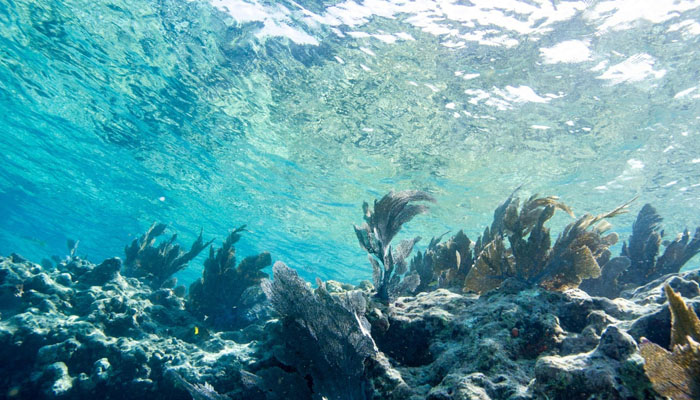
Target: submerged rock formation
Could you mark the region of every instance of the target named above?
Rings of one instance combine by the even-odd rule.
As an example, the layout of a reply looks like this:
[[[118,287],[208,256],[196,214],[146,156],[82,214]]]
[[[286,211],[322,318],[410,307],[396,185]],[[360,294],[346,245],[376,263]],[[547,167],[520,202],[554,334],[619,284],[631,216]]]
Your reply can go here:
[[[61,263],[49,271],[28,261],[0,257],[0,386],[4,392],[0,396],[21,399],[50,399],[119,398],[190,399],[190,395],[166,373],[171,369],[187,381],[229,388],[238,384],[242,367],[250,362],[250,350],[242,339],[235,341],[232,337],[243,336],[243,332],[210,332],[201,328],[201,323],[185,310],[185,299],[170,289],[153,289],[135,278],[125,278],[119,273],[120,259],[109,259],[99,265],[76,259]]]

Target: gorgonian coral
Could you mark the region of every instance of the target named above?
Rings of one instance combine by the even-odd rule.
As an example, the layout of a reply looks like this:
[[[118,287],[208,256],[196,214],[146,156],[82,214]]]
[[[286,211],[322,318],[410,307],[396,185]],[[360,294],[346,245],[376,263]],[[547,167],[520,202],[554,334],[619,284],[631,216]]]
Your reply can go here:
[[[407,268],[406,259],[411,252],[415,243],[419,241],[420,237],[401,241],[394,249],[390,243],[403,226],[417,215],[428,211],[428,206],[411,203],[422,201],[436,202],[434,198],[425,192],[412,190],[398,192],[391,192],[378,201],[376,199],[372,210],[367,202],[362,203],[365,222],[361,227],[355,226],[355,231],[359,242],[363,249],[368,252],[368,257],[373,267],[373,277],[376,290],[376,297],[384,301],[390,301],[403,291],[413,291],[418,285],[420,281],[418,274],[406,274]]]

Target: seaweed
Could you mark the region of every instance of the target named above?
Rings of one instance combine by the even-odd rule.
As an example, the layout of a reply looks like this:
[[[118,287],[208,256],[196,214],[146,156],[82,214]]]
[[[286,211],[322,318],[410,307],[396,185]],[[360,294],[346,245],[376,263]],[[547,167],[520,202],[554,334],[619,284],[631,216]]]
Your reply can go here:
[[[474,254],[476,258],[487,246],[490,243],[498,237],[502,238],[504,234],[503,229],[503,222],[507,210],[513,203],[518,201],[514,194],[520,190],[520,186],[511,193],[505,202],[500,205],[495,209],[492,223],[490,227],[486,227],[482,235],[478,237],[474,247]],[[514,208],[517,212],[517,203]]]
[[[504,233],[507,235],[514,260],[518,277],[526,281],[531,281],[539,272],[540,267],[547,262],[548,252],[551,243],[549,231],[544,225],[554,214],[556,209],[562,210],[574,218],[573,213],[568,206],[560,202],[556,196],[539,197],[535,194],[523,203],[520,212],[517,211],[518,199],[516,198],[509,203],[502,222]]]
[[[682,234],[678,234],[676,238],[667,245],[663,255],[657,259],[656,268],[661,276],[670,273],[678,272],[686,262],[700,252],[700,226],[695,231],[692,239],[690,239],[690,232],[686,229]]]
[[[208,257],[205,261],[202,277],[190,285],[187,308],[200,317],[206,316],[207,323],[218,329],[235,329],[250,322],[250,318],[246,317],[246,308],[241,306],[246,291],[259,285],[268,275],[260,270],[271,265],[271,258],[270,253],[264,252],[257,255],[244,258],[236,268],[235,245],[241,237],[240,233],[245,230],[245,225],[232,230],[220,248],[216,249],[212,246]]]
[[[640,352],[645,361],[644,369],[654,388],[660,395],[670,397],[677,400],[688,400],[700,398],[700,342],[700,321],[694,311],[683,300],[667,283],[664,288],[671,313],[671,352],[645,338],[641,338]]]
[[[665,294],[668,300],[669,308],[671,312],[671,345],[672,347],[678,344],[685,344],[688,337],[696,341],[700,341],[700,320],[693,310],[683,301],[682,297],[671,288],[667,283],[664,287]]]
[[[275,310],[282,318],[282,333],[279,339],[283,341],[286,354],[281,355],[285,362],[294,367],[301,376],[309,376],[308,380],[312,390],[320,397],[339,399],[365,399],[368,385],[365,376],[366,360],[379,352],[370,334],[370,325],[364,315],[367,307],[366,300],[361,291],[357,290],[331,295],[322,282],[318,281],[318,288],[314,291],[291,269],[281,262],[276,262],[273,268],[274,280],[263,280],[262,285],[263,290]]]
[[[373,277],[377,298],[387,302],[392,300],[399,294],[406,291],[413,291],[421,283],[418,273],[407,273],[406,257],[411,253],[414,245],[422,238],[418,237],[401,241],[393,250],[391,242],[402,226],[417,215],[428,211],[428,206],[410,203],[420,201],[436,202],[434,198],[425,192],[412,190],[397,192],[391,192],[378,201],[375,199],[372,211],[367,202],[362,203],[365,222],[361,227],[354,226],[355,232],[362,248],[368,252],[368,258],[373,267]]]
[[[134,239],[130,245],[125,247],[126,259],[124,263],[126,275],[132,276],[146,280],[153,287],[159,287],[174,274],[186,267],[189,261],[196,257],[202,250],[211,244],[214,240],[204,243],[201,232],[187,253],[183,252],[178,244],[174,244],[178,234],[173,234],[170,239],[162,242],[156,247],[154,245],[157,237],[163,234],[168,225],[154,222],[148,230],[141,237]]]
[[[438,244],[443,235],[439,237],[433,237],[428,247],[425,251],[425,253],[418,251],[410,263],[410,270],[411,274],[417,274],[419,278],[419,283],[415,289],[415,293],[426,292],[431,290],[437,287],[437,277],[434,270],[434,255]]]
[[[557,208],[573,216],[571,209],[554,196],[543,197],[531,196],[518,211],[519,199],[512,194],[494,213],[494,222],[477,241],[475,248],[476,260],[468,274],[464,286],[465,290],[481,293],[497,288],[507,279],[512,278],[529,285],[539,285],[545,289],[559,291],[578,286],[583,279],[600,276],[600,264],[605,264],[610,258],[608,247],[617,242],[617,234],[603,235],[611,225],[603,220],[627,211],[628,202],[608,213],[595,216],[587,214],[567,226],[552,247],[549,231],[544,225],[553,215]],[[510,247],[506,250],[504,238],[508,239]]]
[[[422,292],[437,288],[448,288],[461,287],[474,261],[472,256],[470,239],[461,230],[444,243],[439,243],[444,234],[436,238],[433,238],[424,253],[418,252],[411,262],[409,271],[418,273],[421,281],[415,292]]]

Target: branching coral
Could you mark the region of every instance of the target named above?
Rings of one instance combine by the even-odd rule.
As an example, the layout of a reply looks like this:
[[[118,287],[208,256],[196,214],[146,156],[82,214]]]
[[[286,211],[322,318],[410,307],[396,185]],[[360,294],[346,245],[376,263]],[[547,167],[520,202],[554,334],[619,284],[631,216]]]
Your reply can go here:
[[[308,374],[313,385],[312,391],[328,398],[347,399],[355,399],[366,398],[365,361],[378,352],[371,336],[369,323],[364,316],[367,302],[360,291],[344,292],[336,297],[330,294],[321,282],[315,292],[291,269],[281,262],[276,262],[273,268],[274,281],[263,280],[262,288],[275,310],[281,315],[283,323],[282,339],[289,353],[281,355],[287,363],[294,366],[303,375]]]
[[[429,291],[437,287],[437,277],[434,265],[435,262],[434,257],[438,244],[444,234],[436,238],[434,236],[425,252],[418,251],[410,263],[410,272],[419,276],[420,284],[415,288],[416,293]]]
[[[667,284],[664,288],[668,300],[671,313],[671,352],[643,338],[641,339],[640,350],[642,356],[645,360],[645,371],[653,385],[654,389],[661,395],[670,397],[676,400],[688,400],[700,398],[700,342],[700,321],[694,311],[686,305],[681,296],[677,293]]]
[[[526,281],[530,281],[536,277],[542,267],[547,261],[548,251],[551,244],[549,230],[543,224],[553,216],[556,209],[561,209],[573,217],[573,213],[568,206],[558,201],[557,197],[551,196],[540,198],[533,194],[523,205],[520,212],[517,211],[518,199],[512,200],[506,210],[503,220],[503,232],[508,238],[516,267],[516,274]]]
[[[690,239],[690,234],[687,229],[681,234],[677,235],[677,237],[667,245],[663,255],[657,259],[656,268],[661,275],[680,271],[684,264],[694,256],[700,252],[700,226],[695,231],[692,239]]]
[[[543,197],[531,196],[518,211],[518,199],[512,195],[494,212],[494,222],[478,241],[474,251],[478,256],[465,281],[465,289],[480,293],[499,287],[505,279],[514,278],[531,285],[539,285],[550,290],[562,290],[578,286],[582,279],[600,276],[599,263],[606,263],[610,255],[607,249],[618,240],[616,234],[602,235],[611,225],[603,220],[625,212],[628,204],[623,205],[608,213],[595,216],[587,214],[567,226],[552,248],[548,229],[544,225],[553,215],[557,208],[573,216],[569,207],[562,203],[555,196]],[[508,239],[511,248],[505,249],[504,236]]]
[[[418,274],[406,274],[407,270],[406,258],[411,252],[415,243],[419,241],[420,237],[401,241],[393,250],[391,242],[402,226],[417,215],[429,211],[426,205],[411,204],[412,202],[423,201],[435,202],[434,198],[425,192],[408,190],[399,192],[390,192],[379,201],[375,200],[373,210],[369,209],[369,203],[363,202],[363,208],[365,223],[360,227],[355,226],[355,231],[360,244],[369,254],[368,257],[373,267],[373,278],[376,290],[376,297],[384,301],[389,301],[404,291],[413,291],[418,286],[420,279]]]
[[[493,223],[476,242],[474,253],[477,258],[465,281],[465,289],[479,293],[496,288],[507,278],[517,278],[530,283],[545,264],[551,242],[548,229],[543,224],[552,217],[556,209],[561,209],[573,216],[569,207],[562,203],[555,196],[543,197],[531,196],[518,211],[519,201],[514,192],[508,199],[495,210]],[[504,237],[510,242],[510,250],[505,248]]]
[[[195,313],[201,316],[208,316],[207,320],[212,326],[222,329],[234,329],[246,323],[244,316],[239,314],[246,311],[240,305],[244,292],[249,288],[255,287],[268,275],[260,270],[271,264],[271,257],[269,253],[265,252],[258,255],[245,258],[236,269],[235,244],[240,238],[240,234],[246,227],[242,226],[232,231],[219,249],[210,248],[209,256],[205,262],[202,278],[192,283],[190,287],[187,307]]]
[[[214,240],[204,243],[201,232],[188,252],[184,253],[178,244],[174,244],[178,234],[173,234],[169,240],[162,242],[156,247],[154,245],[157,237],[163,234],[168,225],[160,223],[153,223],[146,233],[134,240],[130,245],[125,247],[126,260],[124,264],[128,275],[146,279],[154,287],[158,287],[174,274],[186,267],[188,262],[194,258],[205,248],[211,244]]]

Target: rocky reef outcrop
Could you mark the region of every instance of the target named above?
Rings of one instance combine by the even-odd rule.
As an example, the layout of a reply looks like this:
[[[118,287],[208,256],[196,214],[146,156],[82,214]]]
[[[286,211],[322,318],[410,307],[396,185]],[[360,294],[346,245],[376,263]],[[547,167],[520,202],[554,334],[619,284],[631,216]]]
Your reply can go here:
[[[207,331],[185,308],[184,299],[169,288],[153,289],[135,278],[125,278],[118,272],[122,262],[117,258],[95,265],[84,260],[74,259],[61,263],[50,271],[14,255],[7,258],[0,257],[0,385],[3,398],[39,399],[59,398],[74,399],[94,397],[119,399],[150,398],[190,399],[190,394],[173,378],[175,374],[188,381],[228,388],[240,381],[240,369],[250,361],[253,350],[244,340],[231,338],[245,333],[215,332]]]

